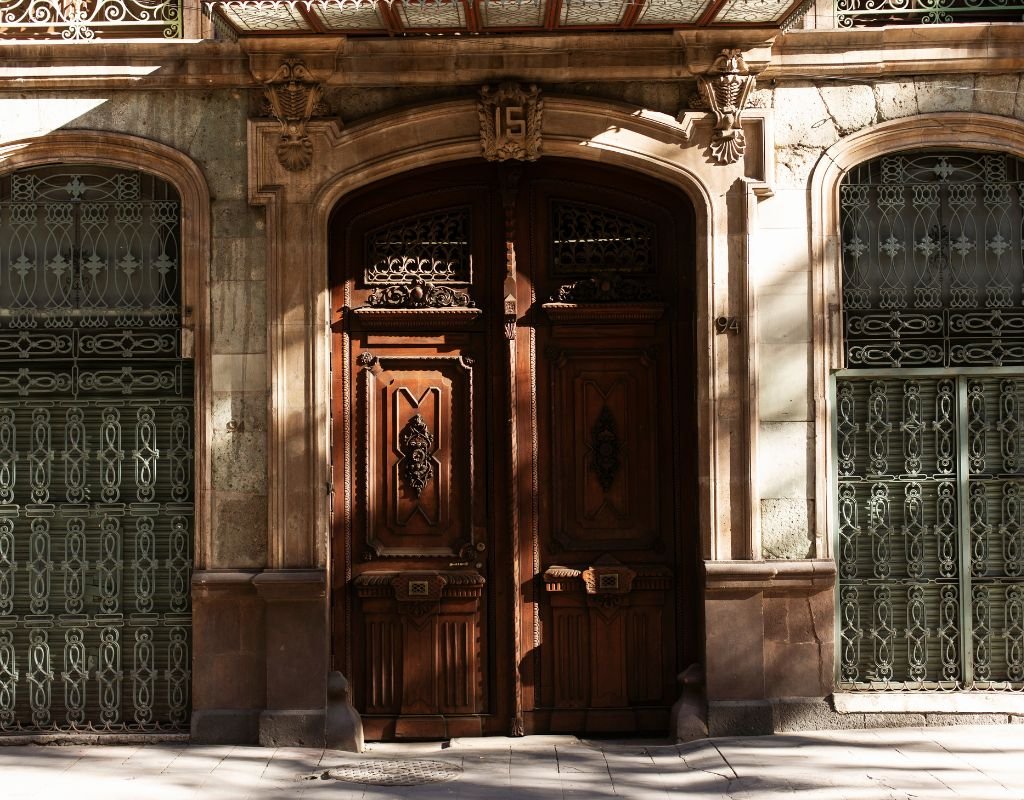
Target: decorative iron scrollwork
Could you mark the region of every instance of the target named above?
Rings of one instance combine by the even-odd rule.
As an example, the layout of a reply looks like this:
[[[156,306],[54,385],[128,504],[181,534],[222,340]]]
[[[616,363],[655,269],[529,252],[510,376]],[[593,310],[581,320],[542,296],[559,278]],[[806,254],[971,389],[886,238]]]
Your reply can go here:
[[[467,283],[471,281],[471,256],[470,233],[471,212],[469,207],[441,208],[424,214],[403,218],[370,231],[366,235],[367,267],[364,272],[364,279],[368,285],[403,284],[414,278],[442,283]]]
[[[634,302],[654,300],[654,295],[650,286],[643,282],[617,275],[611,275],[604,277],[583,279],[572,283],[562,285],[552,298],[552,302],[575,303]]]
[[[604,492],[610,491],[621,466],[620,457],[620,444],[615,419],[607,405],[603,405],[591,430],[591,440],[590,444],[591,456],[590,468],[595,474]]]
[[[566,200],[555,200],[551,207],[552,245],[552,263],[557,274],[636,273],[650,273],[655,269],[656,227],[653,222],[612,209]]]
[[[403,456],[401,472],[412,492],[418,498],[427,485],[435,476],[431,456],[434,445],[434,437],[421,414],[415,414],[404,426],[399,437],[399,449]]]
[[[409,284],[388,286],[375,289],[367,298],[367,305],[377,308],[475,308],[475,302],[464,292],[444,286],[438,286],[418,278],[413,278]]]

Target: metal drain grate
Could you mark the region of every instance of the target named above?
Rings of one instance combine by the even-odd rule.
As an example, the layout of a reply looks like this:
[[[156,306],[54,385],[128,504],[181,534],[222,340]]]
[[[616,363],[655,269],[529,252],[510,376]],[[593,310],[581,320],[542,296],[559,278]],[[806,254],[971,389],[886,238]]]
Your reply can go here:
[[[447,762],[430,760],[380,760],[362,761],[330,769],[320,776],[325,779],[334,779],[349,782],[385,786],[408,786],[447,781],[457,778],[463,772],[461,767]]]

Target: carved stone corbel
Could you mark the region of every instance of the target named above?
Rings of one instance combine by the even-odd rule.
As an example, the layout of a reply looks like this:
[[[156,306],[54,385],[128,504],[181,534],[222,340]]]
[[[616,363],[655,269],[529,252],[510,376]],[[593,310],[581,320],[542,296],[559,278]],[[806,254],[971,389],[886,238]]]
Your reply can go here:
[[[264,85],[264,112],[275,117],[281,125],[280,142],[275,150],[280,164],[286,169],[293,172],[305,171],[311,165],[313,156],[313,145],[307,133],[307,126],[311,118],[329,116],[329,110],[323,98],[323,85],[310,71],[302,60],[297,58],[286,58]]]
[[[746,144],[741,118],[757,79],[744,59],[742,50],[738,48],[728,48],[720,51],[709,70],[697,78],[698,94],[691,99],[690,106],[695,109],[708,109],[714,114],[715,122],[710,148],[711,157],[717,164],[730,164],[739,160],[744,154]]]
[[[539,87],[533,84],[525,88],[514,81],[504,81],[496,87],[486,85],[481,89],[478,104],[482,153],[485,159],[491,161],[503,161],[512,160],[535,161],[540,157],[542,144],[541,135],[543,104]]]

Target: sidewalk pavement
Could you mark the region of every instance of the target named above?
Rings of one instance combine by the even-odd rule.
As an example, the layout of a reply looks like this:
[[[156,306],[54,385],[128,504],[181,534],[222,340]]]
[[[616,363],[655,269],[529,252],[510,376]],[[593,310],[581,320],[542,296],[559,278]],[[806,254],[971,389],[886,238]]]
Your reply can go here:
[[[371,744],[363,755],[310,749],[172,744],[67,746],[31,745],[0,747],[0,800],[183,800],[268,800],[287,797],[308,800],[351,800],[363,798],[530,800],[602,798],[752,800],[785,796],[818,800],[871,800],[1024,798],[1024,724],[817,732],[759,737],[710,739],[678,746],[655,741],[583,740],[561,736],[453,740],[449,743]],[[333,768],[348,774],[370,772],[380,780],[446,775],[448,780],[417,785],[377,785],[349,782],[329,777]]]

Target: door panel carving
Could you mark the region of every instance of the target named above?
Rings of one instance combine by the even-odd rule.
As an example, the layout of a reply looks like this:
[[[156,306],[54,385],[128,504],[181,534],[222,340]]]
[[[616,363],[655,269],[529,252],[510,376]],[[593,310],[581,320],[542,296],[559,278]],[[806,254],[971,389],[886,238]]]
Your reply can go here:
[[[473,426],[473,362],[461,356],[368,355],[364,352],[366,393],[365,432],[367,543],[377,556],[397,556],[458,555],[461,549],[472,542],[474,465]]]
[[[602,340],[596,339],[559,352],[551,364],[553,433],[550,460],[553,475],[552,490],[556,515],[552,538],[565,550],[632,549],[651,545],[658,536],[658,487],[655,443],[658,435],[658,415],[654,396],[656,372],[651,356],[645,351],[609,352]]]

